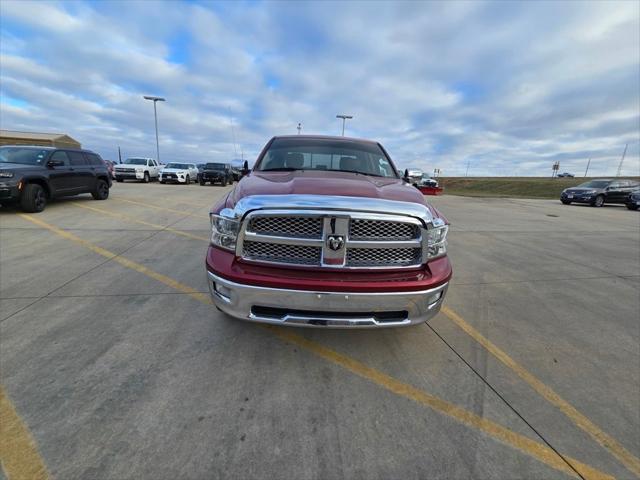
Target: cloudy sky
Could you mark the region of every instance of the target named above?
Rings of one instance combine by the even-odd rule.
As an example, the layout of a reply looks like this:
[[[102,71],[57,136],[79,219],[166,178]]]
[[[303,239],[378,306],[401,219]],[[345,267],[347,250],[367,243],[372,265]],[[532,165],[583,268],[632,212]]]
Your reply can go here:
[[[593,175],[614,175],[626,142],[629,146],[622,173],[640,175],[640,2],[476,2],[241,2],[34,2],[1,0],[0,7],[0,125],[2,129],[67,133],[106,158],[115,160],[119,144],[125,156],[156,156],[152,106],[141,95],[164,95],[168,102],[158,105],[161,160],[229,160],[242,154],[252,161],[271,135],[294,134],[299,121],[304,133],[341,134],[337,113],[351,114],[346,135],[381,140],[400,167],[417,166],[429,171],[438,166],[445,175],[464,175],[469,164],[469,175],[550,175],[552,162],[560,160],[562,170],[583,175],[589,156]]]

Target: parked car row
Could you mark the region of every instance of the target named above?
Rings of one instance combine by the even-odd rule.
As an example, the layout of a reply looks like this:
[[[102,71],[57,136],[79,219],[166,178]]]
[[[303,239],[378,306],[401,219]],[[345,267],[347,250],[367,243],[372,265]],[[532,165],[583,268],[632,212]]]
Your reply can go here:
[[[105,161],[108,169],[112,172],[112,176],[117,182],[122,182],[128,179],[139,181],[146,183],[156,179],[161,183],[180,183],[189,184],[196,181],[201,185],[220,183],[225,186],[239,180],[242,175],[241,171],[227,163],[210,163],[202,164],[175,162],[171,162],[165,165],[159,164],[154,158],[126,158],[122,164],[115,164]]]
[[[594,179],[577,186],[563,190],[560,197],[561,202],[566,205],[573,203],[585,203],[595,207],[602,207],[605,203],[616,204],[625,204],[629,209],[634,210],[638,209],[639,203],[640,182],[626,179]]]
[[[1,146],[0,151],[0,205],[18,204],[26,212],[40,212],[44,210],[48,201],[55,198],[85,193],[89,193],[97,200],[107,200],[112,182],[107,165],[99,155],[89,150],[60,148],[39,146]]]

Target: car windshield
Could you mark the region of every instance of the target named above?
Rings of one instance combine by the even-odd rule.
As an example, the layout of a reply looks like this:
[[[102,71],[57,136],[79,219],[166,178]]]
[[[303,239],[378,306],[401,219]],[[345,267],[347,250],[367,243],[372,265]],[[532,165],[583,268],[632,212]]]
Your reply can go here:
[[[145,165],[146,167],[147,161],[146,159],[138,158],[127,158],[129,159],[125,159],[124,164],[133,165]]]
[[[207,163],[205,168],[209,170],[224,170],[225,166],[225,164],[217,163]]]
[[[0,147],[0,163],[15,163],[33,165],[43,165],[49,151],[44,149],[15,147]]]
[[[168,163],[165,167],[165,168],[172,169],[187,169],[190,167],[186,164],[180,163]]]
[[[578,188],[604,188],[608,186],[611,182],[607,180],[593,180],[579,185]]]
[[[255,169],[259,171],[281,171],[304,170],[339,171],[358,173],[366,175],[384,177],[397,177],[396,171],[380,146],[374,143],[338,139],[310,138],[293,139],[287,138],[280,138],[274,140]]]

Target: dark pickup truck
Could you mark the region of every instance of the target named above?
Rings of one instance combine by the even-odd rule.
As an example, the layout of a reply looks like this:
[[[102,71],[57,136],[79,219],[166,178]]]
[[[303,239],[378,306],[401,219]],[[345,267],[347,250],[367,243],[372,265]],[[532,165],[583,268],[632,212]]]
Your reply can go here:
[[[91,193],[95,200],[107,200],[112,183],[107,166],[98,154],[87,150],[73,149],[64,149],[40,146],[1,146],[0,151],[0,204],[4,205],[18,203],[25,212],[41,212],[45,208],[48,201],[55,198],[86,193]]]
[[[206,163],[202,170],[198,175],[199,184],[203,186],[208,182],[212,184],[217,182],[224,186],[228,184],[232,184],[234,180],[233,172],[230,164],[220,163]]]

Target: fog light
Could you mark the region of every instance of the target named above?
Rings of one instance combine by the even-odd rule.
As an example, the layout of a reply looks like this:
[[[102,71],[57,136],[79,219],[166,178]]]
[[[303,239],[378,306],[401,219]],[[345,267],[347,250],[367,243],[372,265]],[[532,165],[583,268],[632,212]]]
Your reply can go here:
[[[217,293],[224,299],[228,301],[230,301],[231,294],[231,290],[228,288],[224,286],[217,283],[214,283],[214,288]]]
[[[440,291],[436,293],[427,298],[428,307],[432,307],[435,304],[442,298],[443,293],[444,292]]]

